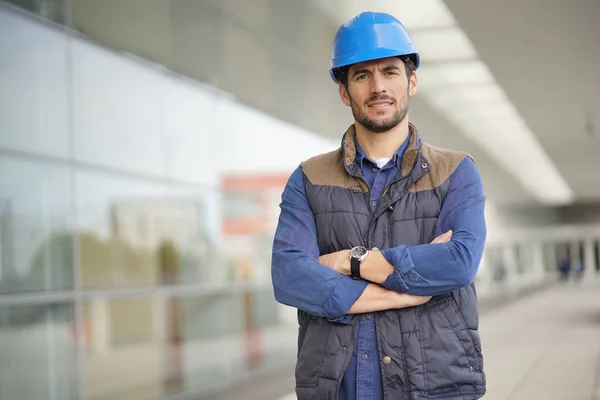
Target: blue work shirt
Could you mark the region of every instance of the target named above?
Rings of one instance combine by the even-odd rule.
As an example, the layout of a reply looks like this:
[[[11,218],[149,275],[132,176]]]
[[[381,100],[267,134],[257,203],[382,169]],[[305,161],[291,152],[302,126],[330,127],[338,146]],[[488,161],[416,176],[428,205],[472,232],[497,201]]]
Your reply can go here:
[[[381,372],[378,359],[378,348],[377,344],[375,320],[372,313],[362,315],[357,325],[354,350],[353,354],[340,388],[339,399],[383,399]],[[356,152],[355,163],[360,166],[362,174],[368,185],[370,193],[370,205],[373,213],[377,207],[377,203],[384,190],[391,182],[400,170],[404,153],[408,146],[410,135],[394,154],[392,158],[380,169],[375,161],[367,157],[363,149],[355,138]]]
[[[403,293],[434,296],[458,289],[475,278],[485,243],[484,196],[480,176],[471,158],[465,158],[451,175],[449,188],[438,218],[436,236],[450,229],[454,230],[452,240],[448,243],[401,246],[382,250],[383,257],[394,266],[394,273],[389,276],[382,286]],[[282,195],[281,212],[273,246],[272,274],[275,296],[279,302],[338,323],[348,323],[353,316],[346,313],[364,290],[369,282],[352,279],[320,264],[315,219],[306,197],[302,170],[300,166],[292,174]],[[373,313],[362,314],[357,324],[354,351],[340,387],[339,399],[384,399],[377,347],[376,330]],[[370,190],[371,208],[375,208],[379,197],[401,168],[402,158],[408,145],[408,137],[387,164],[381,168],[367,157],[357,141],[355,162],[360,168]]]

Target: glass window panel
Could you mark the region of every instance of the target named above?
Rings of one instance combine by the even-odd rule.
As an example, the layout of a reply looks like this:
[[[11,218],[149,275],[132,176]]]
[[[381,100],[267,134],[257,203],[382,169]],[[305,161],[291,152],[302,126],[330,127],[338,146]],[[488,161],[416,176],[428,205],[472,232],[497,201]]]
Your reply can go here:
[[[167,157],[165,152],[168,142],[163,133],[165,129],[164,106],[164,85],[160,75],[157,71],[137,61],[103,49],[91,43],[78,40],[73,42],[73,61],[75,132],[75,157],[81,161],[154,176],[166,176]]]
[[[167,201],[168,185],[118,177],[106,174],[83,171],[76,172],[78,248],[83,288],[92,288],[116,286],[151,285],[160,283],[158,250],[163,237],[161,228],[170,229],[171,225],[161,225],[159,218],[179,209]]]
[[[220,104],[222,100],[219,96],[194,82],[164,75],[163,111],[165,120],[164,137],[164,150],[167,157],[168,176],[174,179],[197,184],[218,185],[219,171],[230,162],[229,157],[226,158],[218,145],[216,138],[224,130],[217,113],[222,108]]]
[[[105,400],[130,398],[143,399],[154,399],[193,388],[202,391],[231,380],[238,376],[245,369],[246,343],[242,329],[242,303],[239,295],[226,293],[207,296],[179,298],[158,297],[141,299],[96,299],[86,302],[84,308],[85,321],[89,331],[85,359],[85,381],[86,399],[101,399]]]
[[[219,238],[221,234],[220,199],[219,192],[205,188],[199,194],[196,190],[175,188],[170,185],[97,173],[80,171],[76,173],[77,201],[77,219],[79,235],[79,253],[83,287],[90,288],[142,285],[210,283],[224,282],[236,278],[224,262],[227,249],[220,250]]]
[[[84,303],[83,312],[84,324],[88,332],[85,343],[84,378],[85,398],[106,400],[130,398],[141,399],[151,399],[160,397],[165,394],[164,381],[168,371],[165,359],[169,351],[165,338],[165,331],[169,328],[165,313],[165,306],[159,301],[149,299],[95,299]]]
[[[0,294],[67,289],[73,288],[73,244],[71,228],[71,189],[70,174],[67,168],[22,159],[0,158],[0,229]]]
[[[158,177],[169,177],[188,182],[214,184],[218,174],[220,152],[211,144],[217,131],[213,126],[219,99],[215,93],[194,82],[182,79],[135,59],[105,50],[94,44],[76,40],[74,44],[75,84],[75,158],[86,162]]]
[[[0,398],[5,399],[47,400],[52,399],[76,399],[77,375],[75,341],[74,308],[72,304],[58,304],[47,306],[0,308]]]
[[[185,371],[186,386],[190,388],[195,387],[207,389],[214,385],[218,386],[240,375],[248,366],[248,360],[250,356],[249,339],[244,324],[250,315],[245,305],[244,295],[238,294],[227,294],[222,294],[182,299],[183,326]]]
[[[248,341],[248,350],[247,365],[249,369],[264,367],[269,368],[286,367],[292,364],[295,359],[297,350],[295,341],[290,339],[296,338],[298,333],[298,327],[296,315],[296,309],[278,304],[273,297],[272,287],[270,285],[250,292],[245,295],[246,306],[250,308],[249,317],[245,319],[246,325],[245,330]]]
[[[5,7],[0,7],[0,68],[0,133],[0,147],[32,152],[67,158],[69,149],[69,113],[67,53],[67,36],[61,31],[36,22]]]

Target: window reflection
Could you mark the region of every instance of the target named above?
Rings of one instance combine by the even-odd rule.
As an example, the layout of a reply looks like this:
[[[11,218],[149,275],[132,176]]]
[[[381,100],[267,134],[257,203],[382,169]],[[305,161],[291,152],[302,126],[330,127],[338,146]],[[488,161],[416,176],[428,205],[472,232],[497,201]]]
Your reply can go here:
[[[241,174],[230,173],[223,176],[221,185],[223,193],[223,219],[222,224],[223,240],[229,262],[233,264],[238,279],[267,282],[270,278],[270,264],[272,240],[277,223],[279,209],[278,205],[281,200],[281,194],[289,176],[288,173],[253,174],[249,173]]]
[[[73,250],[70,214],[71,192],[70,174],[66,168],[44,164],[33,161],[5,158],[0,158],[0,186],[2,190],[0,197],[0,294],[42,291],[73,288]]]
[[[216,253],[215,239],[218,233],[214,231],[214,224],[208,215],[220,212],[210,208],[214,201],[209,195],[186,193],[180,196],[172,191],[169,185],[111,176],[98,173],[78,172],[77,177],[77,199],[80,263],[83,285],[87,288],[97,287],[193,283],[213,283],[227,278],[227,274],[219,270],[220,258]]]
[[[285,356],[293,356],[295,349],[293,341],[281,340],[282,336],[294,335],[296,326],[283,324],[280,320],[266,315],[277,316],[275,300],[267,297],[266,290],[252,295],[227,293],[194,297],[159,297],[139,299],[93,299],[84,304],[85,348],[85,377],[86,399],[156,398],[193,388],[205,390],[237,377],[246,369],[280,365],[287,360]]]
[[[0,2],[0,68],[2,72],[0,78],[0,147],[66,158],[68,154],[69,137],[68,68],[67,37],[59,30],[45,28],[30,19],[1,7]]]
[[[9,399],[46,400],[50,398],[62,399],[76,398],[76,375],[75,339],[76,331],[74,321],[74,308],[71,303],[45,306],[4,308],[0,308],[0,398]]]
[[[210,140],[214,134],[213,124],[218,108],[218,97],[200,86],[153,68],[149,68],[138,60],[124,57],[90,43],[82,41],[73,41],[75,142],[74,156],[77,160],[118,170],[137,173],[147,177],[167,178],[186,182],[214,184],[217,173],[214,154],[211,158]]]

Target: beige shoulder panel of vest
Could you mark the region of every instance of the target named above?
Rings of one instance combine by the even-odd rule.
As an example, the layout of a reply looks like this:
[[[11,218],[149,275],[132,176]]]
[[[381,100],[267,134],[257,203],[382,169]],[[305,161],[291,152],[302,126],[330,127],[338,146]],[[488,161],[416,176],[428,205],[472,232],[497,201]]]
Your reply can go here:
[[[352,189],[359,187],[364,190],[362,182],[351,176],[347,172],[344,166],[341,149],[313,157],[301,163],[302,170],[312,185],[321,186],[334,186]]]
[[[428,190],[432,190],[442,185],[445,181],[449,179],[463,159],[467,157],[472,158],[468,153],[445,149],[432,146],[427,143],[423,143],[421,153],[430,164],[430,170],[420,179],[416,183],[409,191],[416,192]]]

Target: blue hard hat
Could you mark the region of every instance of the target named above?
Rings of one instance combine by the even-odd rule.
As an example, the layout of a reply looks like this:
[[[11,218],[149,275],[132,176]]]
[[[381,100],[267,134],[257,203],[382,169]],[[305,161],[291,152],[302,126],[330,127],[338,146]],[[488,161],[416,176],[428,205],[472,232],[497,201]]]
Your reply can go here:
[[[412,57],[415,67],[419,66],[419,56],[412,42],[406,29],[398,19],[386,13],[364,12],[345,22],[338,30],[334,40],[330,70],[330,75],[337,84],[340,79],[336,76],[339,68],[361,62],[388,57],[408,55]]]

